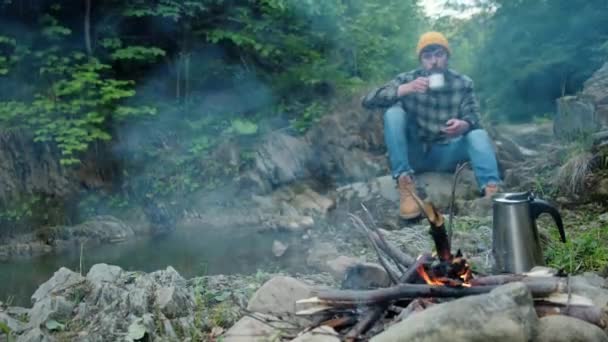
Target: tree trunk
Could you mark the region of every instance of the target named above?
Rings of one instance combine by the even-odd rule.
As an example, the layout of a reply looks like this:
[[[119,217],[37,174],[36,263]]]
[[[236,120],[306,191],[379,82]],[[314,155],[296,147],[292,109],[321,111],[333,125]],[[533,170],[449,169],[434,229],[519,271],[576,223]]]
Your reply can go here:
[[[91,5],[91,0],[85,0],[85,7],[84,28],[84,34],[86,50],[88,55],[91,56],[92,54],[91,35],[90,31],[91,9],[92,3]]]

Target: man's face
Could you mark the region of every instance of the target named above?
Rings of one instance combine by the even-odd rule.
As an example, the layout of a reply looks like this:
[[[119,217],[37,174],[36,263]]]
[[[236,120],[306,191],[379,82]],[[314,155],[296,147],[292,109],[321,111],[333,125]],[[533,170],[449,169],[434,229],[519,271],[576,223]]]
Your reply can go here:
[[[432,46],[427,48],[426,48],[421,52],[420,57],[421,64],[424,69],[428,71],[443,71],[447,69],[448,59],[448,53],[446,49],[441,46]]]

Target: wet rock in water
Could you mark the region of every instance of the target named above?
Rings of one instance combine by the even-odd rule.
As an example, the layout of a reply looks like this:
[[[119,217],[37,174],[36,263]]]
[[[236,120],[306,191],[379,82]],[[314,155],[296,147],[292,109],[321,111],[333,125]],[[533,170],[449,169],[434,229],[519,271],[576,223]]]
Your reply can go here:
[[[554,315],[541,318],[538,327],[538,333],[535,341],[540,342],[608,342],[608,336],[601,328],[589,323],[578,319],[560,315]]]
[[[135,235],[133,228],[124,222],[112,216],[98,216],[75,226],[52,227],[53,243],[60,248],[70,246],[81,241],[85,241],[88,243],[110,243],[123,241]]]
[[[371,339],[372,342],[425,341],[485,342],[490,341],[496,342],[531,341],[536,334],[536,329],[538,318],[534,309],[532,297],[526,286],[521,283],[513,283],[499,287],[487,294],[467,297],[442,304],[435,305],[421,312],[413,314],[403,321],[396,324]]]
[[[273,242],[272,251],[275,256],[276,257],[280,257],[285,253],[288,248],[288,245],[281,242],[282,241],[274,240]]]

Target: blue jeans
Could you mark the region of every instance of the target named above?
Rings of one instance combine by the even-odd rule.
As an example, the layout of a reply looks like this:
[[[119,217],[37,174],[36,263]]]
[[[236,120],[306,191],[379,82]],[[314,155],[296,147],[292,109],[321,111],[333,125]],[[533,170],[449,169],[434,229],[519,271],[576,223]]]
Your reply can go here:
[[[384,128],[385,142],[388,150],[393,178],[398,178],[400,174],[405,173],[411,174],[415,172],[436,171],[453,172],[459,163],[470,160],[480,190],[484,189],[487,184],[500,184],[500,178],[494,148],[486,131],[482,129],[473,129],[463,136],[455,138],[444,144],[440,143],[430,144],[426,147],[418,138],[416,131],[416,124],[398,104],[388,109],[384,115]]]

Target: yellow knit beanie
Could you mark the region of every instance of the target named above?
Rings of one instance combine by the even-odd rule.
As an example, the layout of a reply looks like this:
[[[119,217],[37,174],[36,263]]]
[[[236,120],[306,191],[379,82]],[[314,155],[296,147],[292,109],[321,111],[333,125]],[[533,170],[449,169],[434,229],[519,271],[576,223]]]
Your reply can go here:
[[[451,51],[449,46],[448,41],[444,35],[438,32],[430,31],[432,32],[427,32],[421,35],[416,48],[416,52],[418,56],[420,56],[420,52],[426,47],[433,44],[443,46],[447,50],[450,55]]]

